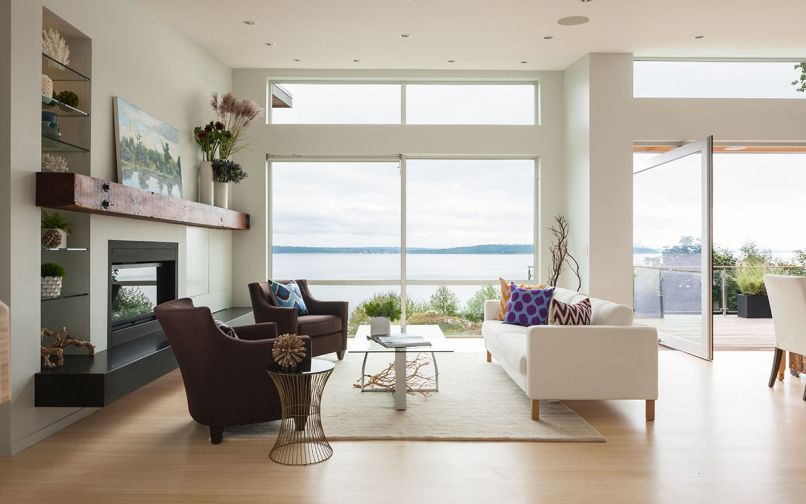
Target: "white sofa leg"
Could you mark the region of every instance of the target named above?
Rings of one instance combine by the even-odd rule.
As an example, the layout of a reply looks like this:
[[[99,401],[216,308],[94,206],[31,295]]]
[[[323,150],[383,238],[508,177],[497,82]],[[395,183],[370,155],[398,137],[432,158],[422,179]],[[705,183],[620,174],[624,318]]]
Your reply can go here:
[[[531,419],[535,421],[539,421],[539,400],[532,400],[531,405]]]
[[[646,400],[646,420],[651,422],[655,420],[655,400]]]
[[[488,349],[486,352],[486,361],[489,363],[491,363],[492,359],[492,356]]]

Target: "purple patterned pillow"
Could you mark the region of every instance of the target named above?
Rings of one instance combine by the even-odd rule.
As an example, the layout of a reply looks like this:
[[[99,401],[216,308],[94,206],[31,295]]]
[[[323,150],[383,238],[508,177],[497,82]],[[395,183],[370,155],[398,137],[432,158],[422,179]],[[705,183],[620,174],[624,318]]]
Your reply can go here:
[[[511,294],[504,323],[508,324],[524,326],[541,325],[545,325],[547,322],[549,307],[554,291],[553,287],[545,289],[530,289],[518,287],[515,283],[511,283]]]

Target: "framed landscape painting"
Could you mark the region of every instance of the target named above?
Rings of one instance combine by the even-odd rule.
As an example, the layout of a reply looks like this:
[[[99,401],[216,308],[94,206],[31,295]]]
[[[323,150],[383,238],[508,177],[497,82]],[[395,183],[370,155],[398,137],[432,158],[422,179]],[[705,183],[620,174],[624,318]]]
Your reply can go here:
[[[118,182],[124,185],[139,188],[152,192],[182,198],[182,180],[179,147],[179,129],[165,123],[120,97],[114,97],[114,115]]]

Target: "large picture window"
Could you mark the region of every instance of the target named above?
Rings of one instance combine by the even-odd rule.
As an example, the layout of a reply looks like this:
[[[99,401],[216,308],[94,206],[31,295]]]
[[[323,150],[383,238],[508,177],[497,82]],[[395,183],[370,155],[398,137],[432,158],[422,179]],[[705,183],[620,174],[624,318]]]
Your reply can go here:
[[[385,295],[407,300],[402,321],[411,325],[438,324],[446,335],[479,335],[485,300],[498,298],[498,277],[521,282],[533,277],[536,194],[536,163],[534,159],[407,159],[383,161],[311,161],[299,160],[271,161],[271,277],[279,279],[307,278],[315,295],[325,299],[338,299],[350,302],[350,334],[368,320],[362,306],[373,297]],[[506,204],[500,204],[500,194],[507,194]],[[494,174],[497,183],[488,182]]]

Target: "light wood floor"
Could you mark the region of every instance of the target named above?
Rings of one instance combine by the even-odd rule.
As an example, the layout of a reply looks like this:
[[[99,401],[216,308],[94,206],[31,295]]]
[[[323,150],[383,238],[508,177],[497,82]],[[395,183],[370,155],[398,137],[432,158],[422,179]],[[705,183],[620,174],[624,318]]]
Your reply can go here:
[[[806,380],[788,376],[771,391],[766,385],[771,358],[770,352],[720,352],[711,364],[678,352],[661,352],[661,393],[654,425],[643,422],[643,401],[579,401],[567,403],[607,437],[607,444],[426,442],[337,442],[333,458],[319,465],[299,468],[281,466],[268,461],[269,442],[252,440],[228,441],[214,447],[208,442],[206,429],[193,423],[188,416],[180,376],[174,372],[12,458],[0,459],[0,503],[21,504],[30,502],[85,503],[269,502],[278,503],[530,503],[534,502],[693,503],[801,503],[806,492],[806,404],[800,399]],[[596,380],[582,369],[568,369],[567,380]]]

